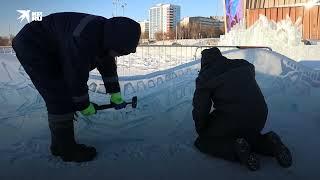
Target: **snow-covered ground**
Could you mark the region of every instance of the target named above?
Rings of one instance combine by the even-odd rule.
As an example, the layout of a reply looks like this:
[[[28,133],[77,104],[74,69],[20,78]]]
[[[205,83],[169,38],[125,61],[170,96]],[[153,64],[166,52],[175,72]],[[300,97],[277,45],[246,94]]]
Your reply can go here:
[[[245,58],[256,66],[256,77],[266,98],[269,108],[269,116],[265,131],[272,129],[281,135],[292,151],[294,163],[290,169],[281,169],[273,159],[262,157],[262,170],[255,172],[249,172],[245,167],[201,154],[193,146],[193,142],[196,137],[191,112],[195,80],[199,66],[199,60],[176,64],[160,70],[135,76],[121,76],[120,80],[122,92],[128,100],[133,96],[138,96],[138,107],[134,109],[128,108],[119,111],[111,110],[105,110],[89,118],[81,117],[76,123],[76,136],[80,142],[95,146],[99,153],[98,158],[92,162],[79,164],[73,163],[64,163],[60,160],[51,156],[48,151],[49,135],[44,103],[14,56],[9,54],[0,54],[0,173],[0,180],[15,179],[102,179],[235,179],[289,179],[319,179],[320,145],[319,137],[320,119],[320,72],[305,66],[277,53],[262,49],[249,49],[245,50],[232,50],[224,52],[227,57],[234,58]],[[93,102],[104,103],[108,102],[108,96],[104,94],[104,90],[101,79],[97,74],[93,72],[88,83],[90,90],[90,97]],[[132,72],[139,68],[135,66],[128,66],[134,68]]]

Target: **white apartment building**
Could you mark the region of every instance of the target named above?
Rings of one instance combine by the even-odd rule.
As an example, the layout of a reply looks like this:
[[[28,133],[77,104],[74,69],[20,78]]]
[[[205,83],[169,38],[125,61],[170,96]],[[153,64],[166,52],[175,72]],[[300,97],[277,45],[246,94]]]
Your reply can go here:
[[[155,33],[158,32],[166,33],[170,31],[175,29],[177,25],[180,21],[181,13],[181,7],[177,5],[169,4],[157,4],[157,5],[150,8],[149,13],[149,38],[151,39],[155,39]]]
[[[141,33],[149,33],[149,21],[143,21],[139,22],[141,29]]]

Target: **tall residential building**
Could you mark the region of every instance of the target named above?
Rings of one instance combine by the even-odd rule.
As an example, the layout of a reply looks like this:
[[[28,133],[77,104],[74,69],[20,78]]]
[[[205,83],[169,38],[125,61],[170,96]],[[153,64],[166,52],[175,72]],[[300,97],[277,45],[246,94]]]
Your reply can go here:
[[[144,35],[146,34],[149,35],[149,21],[143,21],[139,22],[139,23],[141,27],[141,34]],[[142,38],[144,38],[143,36]]]
[[[166,33],[170,31],[175,29],[180,20],[181,12],[181,7],[177,5],[169,4],[157,4],[157,5],[150,8],[149,13],[149,22],[150,20],[149,29],[149,38],[151,39],[155,39],[155,33],[159,32],[164,33]]]

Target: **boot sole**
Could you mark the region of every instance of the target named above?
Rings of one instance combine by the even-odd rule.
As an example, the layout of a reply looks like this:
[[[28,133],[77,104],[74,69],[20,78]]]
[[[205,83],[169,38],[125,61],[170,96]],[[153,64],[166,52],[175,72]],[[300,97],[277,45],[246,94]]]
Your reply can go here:
[[[246,140],[242,138],[240,138],[236,140],[236,152],[241,164],[242,164],[246,165],[248,169],[252,171],[256,171],[260,169],[260,161],[256,154],[252,153],[251,150],[250,146]]]
[[[53,154],[52,155],[56,157],[60,157],[64,162],[75,162],[79,163],[91,161],[94,159],[95,159],[96,155],[96,154],[89,157],[80,159],[68,158],[59,154],[55,154],[57,153]]]
[[[83,157],[78,159],[77,159],[72,156],[71,157],[67,157],[64,155],[58,152],[54,151],[51,150],[51,154],[56,157],[60,157],[64,162],[75,162],[79,163],[91,161],[97,156],[97,152],[95,150],[90,152],[90,154],[86,156],[85,157],[84,159]]]
[[[260,169],[260,161],[256,154],[252,153],[249,155],[249,157],[247,161],[247,167],[252,171],[256,171]]]
[[[270,137],[271,141],[274,145],[275,147],[274,153],[273,154],[277,161],[279,165],[285,168],[287,168],[291,166],[292,164],[292,156],[290,151],[283,143],[280,138],[276,133],[272,132],[271,131]]]

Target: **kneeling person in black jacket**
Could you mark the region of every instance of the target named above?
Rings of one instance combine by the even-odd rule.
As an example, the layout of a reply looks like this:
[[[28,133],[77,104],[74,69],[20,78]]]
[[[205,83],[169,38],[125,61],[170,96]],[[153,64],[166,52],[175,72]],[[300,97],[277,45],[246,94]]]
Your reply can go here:
[[[255,67],[250,63],[241,59],[232,60],[223,56],[218,48],[202,50],[201,69],[196,80],[196,88],[193,100],[193,110],[192,112],[195,123],[196,130],[199,136],[195,142],[195,146],[202,152],[231,161],[239,161],[250,169],[255,170],[259,169],[259,159],[255,153],[276,157],[280,165],[284,167],[289,167],[292,163],[291,153],[283,143],[278,135],[272,131],[261,135],[261,131],[264,127],[267,119],[268,109],[263,95],[255,79]],[[212,108],[212,106],[214,111],[210,112]]]
[[[126,104],[122,98],[119,85],[115,57],[118,56],[127,55],[136,51],[141,32],[139,24],[131,19],[123,17],[116,17],[109,19],[99,16],[80,13],[65,12],[67,13],[60,13],[52,14],[43,18],[42,22],[32,22],[24,26],[13,40],[13,47],[20,62],[31,79],[35,87],[39,92],[45,101],[48,113],[49,126],[51,133],[51,144],[50,149],[52,154],[60,157],[65,161],[83,162],[92,160],[96,155],[96,149],[76,142],[74,136],[73,116],[75,111],[79,111],[84,115],[88,116],[96,113],[94,106],[89,100],[87,81],[89,77],[89,72],[95,68],[99,71],[105,84],[106,92],[111,94],[111,103],[115,104],[115,109],[125,108]]]

